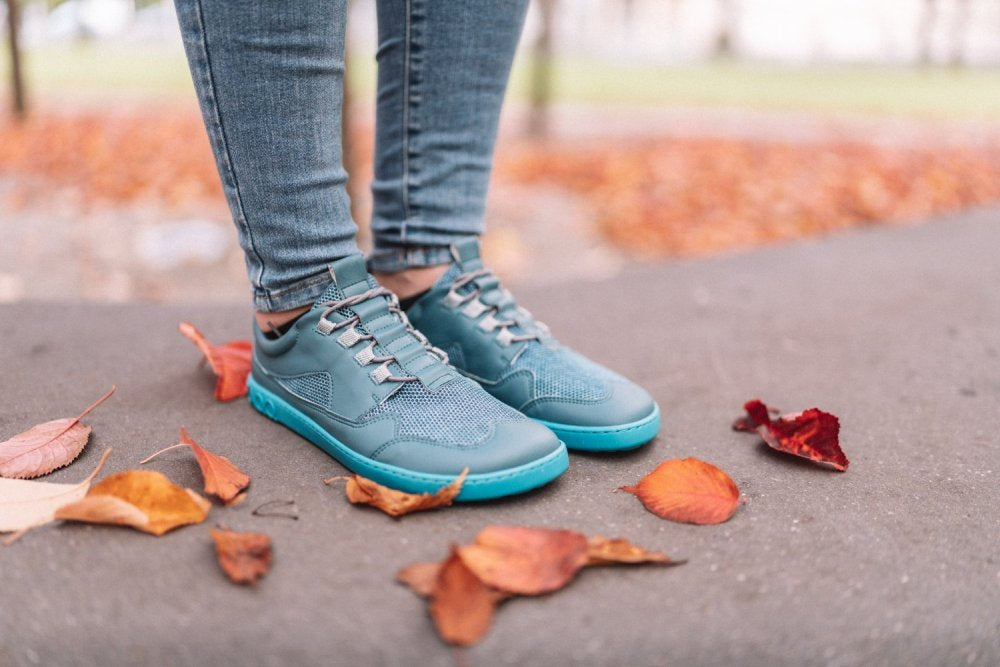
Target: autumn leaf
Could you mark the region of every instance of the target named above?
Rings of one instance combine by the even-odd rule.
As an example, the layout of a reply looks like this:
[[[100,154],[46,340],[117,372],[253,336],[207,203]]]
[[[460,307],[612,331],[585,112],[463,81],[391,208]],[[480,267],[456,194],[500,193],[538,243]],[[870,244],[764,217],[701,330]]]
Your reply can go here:
[[[112,450],[108,448],[102,455],[95,469],[82,481],[74,484],[45,482],[0,478],[0,533],[23,531],[53,521],[55,511],[64,505],[74,502],[84,497],[92,481],[100,471]]]
[[[683,563],[685,561],[673,561],[662,552],[650,551],[635,545],[623,538],[608,539],[596,534],[588,539],[586,565],[590,566],[612,564],[631,564],[652,563],[669,564],[674,565]]]
[[[506,596],[491,588],[475,575],[453,546],[450,557],[441,565],[430,594],[430,613],[438,633],[445,641],[455,645],[468,646],[477,643],[489,630],[496,605]]]
[[[746,415],[739,417],[734,421],[732,426],[733,430],[744,432],[756,432],[759,426],[767,424],[771,421],[768,408],[760,400],[754,399],[745,403],[744,407]]]
[[[241,493],[250,483],[251,479],[231,462],[228,458],[213,453],[199,446],[182,426],[180,430],[180,442],[156,452],[139,462],[143,465],[163,453],[179,447],[189,447],[194,454],[202,474],[204,482],[204,492],[217,497],[227,505],[231,506],[243,501]]]
[[[92,429],[80,420],[112,395],[117,387],[113,387],[75,418],[66,418],[45,422],[0,443],[0,477],[20,479],[28,479],[42,476],[70,463],[78,457],[87,442]]]
[[[716,524],[729,520],[739,503],[739,490],[727,474],[715,466],[694,458],[665,460],[634,487],[626,486],[619,489],[637,495],[649,511],[659,516],[673,521],[697,524]]]
[[[396,580],[412,589],[419,597],[427,597],[431,595],[443,563],[435,562],[418,562],[405,567],[397,572]]]
[[[92,487],[84,498],[64,506],[55,512],[55,518],[101,524],[122,525],[159,536],[179,526],[200,523],[207,517],[210,506],[210,502],[193,491],[175,485],[163,474],[153,471],[129,470],[110,475]]]
[[[564,587],[588,561],[588,544],[585,535],[574,531],[512,526],[488,526],[477,535],[474,544],[460,547],[458,552],[466,566],[482,581],[492,587],[502,591],[524,595],[539,595]]]
[[[178,327],[179,331],[199,348],[217,378],[215,398],[220,401],[227,401],[242,397],[247,393],[246,383],[251,367],[252,348],[249,341],[237,340],[218,345],[210,344],[195,326],[188,322],[181,322]]]
[[[272,546],[270,538],[265,534],[212,529],[211,534],[214,541],[220,567],[233,582],[241,584],[254,584],[269,571],[272,560]]]
[[[347,479],[345,491],[348,499],[352,504],[361,504],[370,505],[393,517],[397,518],[413,512],[441,507],[450,506],[459,493],[468,473],[468,468],[465,468],[455,480],[433,493],[413,494],[389,488],[356,474],[346,477],[333,477],[323,481],[328,484],[340,479]]]
[[[748,416],[738,419],[735,424],[745,420],[747,426],[755,424],[754,429],[772,449],[821,463],[828,464],[838,471],[846,471],[849,461],[839,445],[839,419],[833,415],[814,408],[795,414],[784,415],[773,419],[769,417],[767,407],[760,401],[755,399],[747,402],[744,407]]]

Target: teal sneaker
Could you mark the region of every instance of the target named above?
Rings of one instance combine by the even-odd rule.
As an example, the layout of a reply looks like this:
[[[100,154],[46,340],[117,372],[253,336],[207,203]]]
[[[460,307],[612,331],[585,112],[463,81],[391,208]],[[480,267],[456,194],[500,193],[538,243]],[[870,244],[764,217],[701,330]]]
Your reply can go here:
[[[412,326],[399,308],[397,298],[368,275],[361,255],[340,259],[330,267],[334,280],[314,306],[280,337],[271,339],[255,326],[252,372],[248,380],[250,404],[262,413],[299,433],[351,470],[384,485],[409,492],[432,492],[452,481],[466,466],[470,470],[458,500],[480,500],[519,493],[546,484],[568,468],[566,448],[551,431],[497,400],[444,362],[444,353],[432,347]]]
[[[550,428],[572,450],[610,451],[635,448],[655,438],[660,426],[660,411],[654,400],[639,386],[556,342],[546,327],[517,305],[512,295],[481,262],[478,240],[471,238],[453,246],[454,263],[428,292],[409,307],[408,314],[412,322],[433,344],[447,353],[451,363],[465,375],[476,381],[494,397]]]

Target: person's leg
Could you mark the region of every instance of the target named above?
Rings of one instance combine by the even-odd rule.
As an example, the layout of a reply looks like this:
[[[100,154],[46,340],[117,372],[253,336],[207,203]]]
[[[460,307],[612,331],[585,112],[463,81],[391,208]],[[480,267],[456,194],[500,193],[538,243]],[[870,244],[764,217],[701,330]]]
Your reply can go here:
[[[310,306],[330,282],[326,267],[335,259],[359,253],[345,185],[347,176],[342,164],[341,123],[347,0],[264,2],[249,0],[175,0],[190,67],[221,179],[244,252],[259,324],[279,324]]]
[[[461,238],[481,234],[487,190],[500,111],[516,46],[522,29],[528,0],[455,0],[447,2],[428,0],[377,0],[379,31],[377,116],[373,221],[374,251],[368,263],[381,283],[405,298],[431,287],[452,259],[449,247]]]

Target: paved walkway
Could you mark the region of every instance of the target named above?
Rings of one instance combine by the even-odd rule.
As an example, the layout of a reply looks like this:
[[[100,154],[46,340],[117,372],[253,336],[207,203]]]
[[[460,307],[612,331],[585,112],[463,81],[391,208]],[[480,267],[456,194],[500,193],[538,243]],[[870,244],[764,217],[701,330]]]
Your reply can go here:
[[[209,522],[159,538],[107,527],[49,526],[0,551],[0,664],[452,664],[456,656],[437,640],[420,600],[392,582],[394,571],[408,562],[441,557],[451,541],[465,542],[489,522],[546,525],[625,537],[690,562],[670,569],[592,569],[557,595],[505,603],[489,636],[467,656],[470,664],[897,665],[1000,663],[1000,346],[1000,211],[986,211],[930,225],[870,230],[711,260],[635,267],[608,281],[521,291],[525,302],[566,341],[644,383],[659,399],[667,420],[658,440],[635,454],[573,457],[571,471],[559,482],[524,498],[393,519],[351,505],[320,480],[343,470],[319,451],[240,403],[213,404],[210,379],[195,366],[195,349],[174,330],[179,319],[191,319],[215,340],[244,335],[247,313],[240,305],[165,307],[32,304],[0,306],[0,434],[9,435],[45,419],[71,415],[116,382],[120,392],[90,417],[94,438],[80,462],[51,476],[54,481],[79,480],[108,445],[115,447],[108,469],[133,467],[144,455],[175,441],[176,428],[183,423],[201,443],[232,458],[254,477],[249,501],[233,510],[214,509]],[[726,525],[700,528],[661,521],[614,487],[634,482],[662,459],[696,455],[729,471],[748,501]],[[853,463],[840,475],[771,452],[728,426],[744,400],[756,395],[788,411],[817,405],[842,417],[842,445]],[[207,530],[214,523],[271,533],[277,546],[274,569],[256,590],[225,582],[214,562]],[[191,458],[176,451],[152,465],[188,486],[200,486]],[[260,502],[294,497],[301,520],[251,517]]]

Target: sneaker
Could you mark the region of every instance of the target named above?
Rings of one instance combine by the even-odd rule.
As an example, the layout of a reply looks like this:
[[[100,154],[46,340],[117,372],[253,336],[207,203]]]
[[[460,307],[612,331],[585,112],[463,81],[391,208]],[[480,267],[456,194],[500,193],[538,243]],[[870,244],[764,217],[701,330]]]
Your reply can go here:
[[[362,255],[340,259],[331,266],[333,281],[313,307],[279,338],[268,338],[255,324],[252,369],[248,382],[250,404],[263,414],[299,433],[352,471],[386,486],[413,493],[437,491],[468,467],[469,473],[458,500],[479,500],[519,493],[546,484],[568,468],[566,448],[551,431],[497,400],[446,363],[444,353],[432,347],[422,335],[413,329],[392,293],[379,286],[367,272]]]
[[[407,312],[414,325],[436,346],[444,350],[454,366],[501,401],[550,428],[570,449],[605,451],[632,449],[652,440],[660,429],[660,411],[654,400],[639,386],[556,342],[545,326],[516,304],[514,298],[481,262],[478,239],[470,238],[452,247],[455,262],[428,292],[411,305]]]

